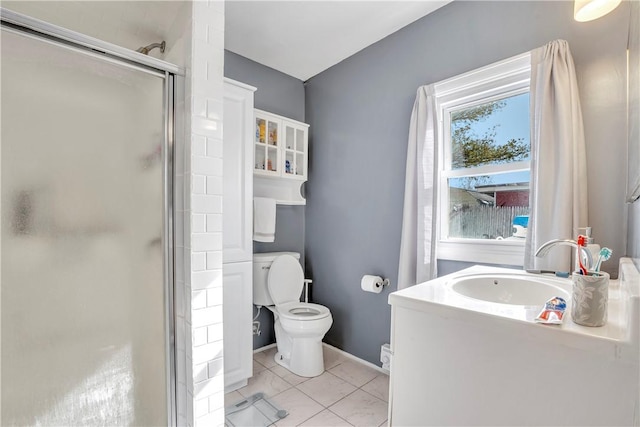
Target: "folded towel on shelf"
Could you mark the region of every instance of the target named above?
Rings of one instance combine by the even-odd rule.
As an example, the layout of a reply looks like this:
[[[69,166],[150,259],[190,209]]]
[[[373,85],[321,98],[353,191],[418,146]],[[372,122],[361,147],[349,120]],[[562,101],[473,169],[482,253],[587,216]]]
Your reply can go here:
[[[275,238],[276,216],[276,200],[268,198],[254,197],[254,214],[253,237],[253,241],[264,242],[274,242]]]

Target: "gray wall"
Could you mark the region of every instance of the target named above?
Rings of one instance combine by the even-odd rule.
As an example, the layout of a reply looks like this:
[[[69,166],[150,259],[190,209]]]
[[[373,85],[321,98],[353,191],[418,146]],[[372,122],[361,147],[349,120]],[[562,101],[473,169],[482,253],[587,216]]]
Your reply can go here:
[[[626,49],[629,7],[626,2],[608,16],[589,23],[578,23],[573,20],[573,2],[513,2],[455,1],[316,76],[306,83],[306,114],[310,129],[310,160],[306,228],[307,271],[314,280],[314,300],[331,308],[335,322],[325,338],[327,342],[368,361],[378,364],[380,345],[390,340],[390,308],[387,304],[388,293],[396,289],[409,119],[417,88],[524,52],[561,38],[569,41],[578,73],[588,150],[590,221],[596,242],[611,247],[617,257],[624,253],[625,128],[625,109]],[[391,278],[392,285],[380,295],[361,292],[359,284],[362,274],[376,274]],[[604,266],[618,268],[616,258]]]
[[[304,121],[305,103],[305,92],[303,82],[295,78],[245,58],[229,51],[225,51],[224,76],[257,87],[254,98],[254,107],[300,121]],[[304,206],[279,206],[277,207],[276,222],[276,237],[274,243],[266,243],[254,242],[254,252],[292,251],[301,253],[301,258],[304,263],[305,210]],[[254,337],[254,349],[275,342],[275,337],[273,329],[273,315],[265,308],[258,319],[261,323],[262,334]]]
[[[258,63],[229,51],[225,49],[224,64],[224,76],[253,86],[257,88],[254,99],[254,104],[256,108],[304,122],[305,118],[305,89],[302,81],[293,77]]]

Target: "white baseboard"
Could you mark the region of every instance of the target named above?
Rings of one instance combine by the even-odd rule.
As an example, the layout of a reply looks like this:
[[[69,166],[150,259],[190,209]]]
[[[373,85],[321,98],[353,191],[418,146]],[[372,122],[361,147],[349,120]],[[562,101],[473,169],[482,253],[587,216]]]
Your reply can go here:
[[[355,361],[371,368],[379,372],[384,374],[389,375],[389,372],[381,367],[360,358],[328,344],[323,342],[322,344],[329,349],[338,353],[347,358]],[[267,350],[271,348],[276,347],[277,343],[273,343],[254,350],[253,351],[254,354]]]
[[[384,374],[389,375],[389,372],[376,365],[372,363],[357,357],[353,355],[335,347],[323,342],[323,346],[324,346],[334,351],[339,353],[345,357],[367,366],[379,372]]]
[[[277,344],[275,343],[273,343],[259,348],[258,349],[254,349],[253,352],[254,354],[257,353],[267,350],[271,348],[276,347]]]

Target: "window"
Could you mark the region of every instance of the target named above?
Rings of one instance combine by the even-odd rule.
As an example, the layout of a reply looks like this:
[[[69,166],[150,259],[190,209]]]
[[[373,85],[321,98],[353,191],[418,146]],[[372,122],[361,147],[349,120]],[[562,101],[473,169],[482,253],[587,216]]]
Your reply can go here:
[[[525,54],[458,76],[435,85],[437,110],[439,123],[438,135],[439,153],[439,205],[437,258],[455,260],[514,265],[522,265],[524,256],[524,238],[528,224],[530,165],[529,93],[530,73],[530,55]]]

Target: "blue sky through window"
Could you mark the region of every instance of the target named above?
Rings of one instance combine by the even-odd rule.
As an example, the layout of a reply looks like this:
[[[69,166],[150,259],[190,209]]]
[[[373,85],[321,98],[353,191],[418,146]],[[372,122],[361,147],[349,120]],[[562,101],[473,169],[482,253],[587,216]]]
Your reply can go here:
[[[471,134],[481,136],[495,127],[495,144],[501,146],[511,139],[522,139],[523,143],[530,147],[529,106],[529,92],[506,98],[501,100],[504,106],[482,120],[471,124]],[[472,180],[479,185],[521,183],[530,181],[530,171],[520,171],[488,175],[480,180]],[[450,178],[449,185],[453,187],[464,188],[469,187],[469,178]],[[530,160],[529,154],[521,160]],[[452,132],[455,128],[455,123],[452,123]]]
[[[496,143],[503,146],[508,140],[522,138],[525,143],[530,146],[529,103],[529,92],[503,99],[505,106],[492,114],[484,120],[474,125],[473,129],[477,134],[482,135],[493,126],[496,126]],[[528,156],[525,160],[529,160]]]

